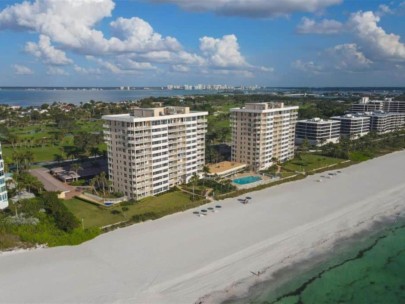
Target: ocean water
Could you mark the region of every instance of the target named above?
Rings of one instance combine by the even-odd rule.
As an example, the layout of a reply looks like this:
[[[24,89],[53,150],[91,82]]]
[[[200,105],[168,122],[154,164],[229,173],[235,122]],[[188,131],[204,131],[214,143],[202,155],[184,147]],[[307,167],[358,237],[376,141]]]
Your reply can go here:
[[[223,92],[210,90],[172,90],[160,89],[155,87],[147,89],[120,90],[116,88],[79,88],[75,87],[67,88],[30,88],[0,87],[0,104],[16,105],[23,106],[38,106],[45,103],[64,102],[78,104],[92,100],[110,102],[116,102],[134,100],[150,97],[185,96],[189,95],[224,94],[228,94]],[[353,93],[364,94],[378,93],[396,95],[403,94],[405,91],[404,87],[379,88],[375,87],[371,88],[350,88],[346,87],[342,88],[337,87],[323,88],[275,88],[267,88],[263,90],[246,92],[250,94],[267,94],[277,92],[288,92],[292,93],[305,91],[320,96],[324,94],[339,92],[341,96],[349,95]]]
[[[344,303],[367,304],[395,304],[405,303],[405,220],[400,222],[392,223],[387,226],[376,229],[366,235],[347,241],[343,249],[337,249],[329,258],[323,258],[321,263],[303,271],[304,267],[298,266],[295,275],[292,269],[287,270],[289,278],[280,285],[275,281],[262,283],[252,288],[250,295],[242,299],[225,301],[226,303],[283,304],[321,304],[326,303],[331,304]]]
[[[196,91],[188,90],[161,90],[157,89],[145,90],[131,90],[105,89],[94,90],[86,89],[26,89],[22,88],[14,89],[0,89],[0,104],[24,106],[39,106],[45,103],[64,102],[75,104],[80,104],[80,102],[87,102],[91,100],[109,102],[116,102],[134,100],[150,97],[156,97],[179,96],[193,95],[216,94],[216,91],[208,91],[200,90]]]

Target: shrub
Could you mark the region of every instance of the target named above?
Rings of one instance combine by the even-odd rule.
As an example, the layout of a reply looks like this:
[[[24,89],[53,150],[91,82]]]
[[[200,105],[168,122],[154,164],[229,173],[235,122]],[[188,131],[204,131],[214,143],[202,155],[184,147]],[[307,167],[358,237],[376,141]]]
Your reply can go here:
[[[66,232],[70,232],[79,226],[79,222],[75,216],[68,210],[66,206],[61,203],[57,196],[56,192],[46,192],[41,195],[42,201],[47,214],[51,215],[54,219],[56,226],[60,229]]]
[[[137,223],[138,222],[142,222],[148,220],[153,220],[158,218],[159,217],[156,213],[152,212],[146,212],[146,213],[134,215],[132,218],[133,221]]]

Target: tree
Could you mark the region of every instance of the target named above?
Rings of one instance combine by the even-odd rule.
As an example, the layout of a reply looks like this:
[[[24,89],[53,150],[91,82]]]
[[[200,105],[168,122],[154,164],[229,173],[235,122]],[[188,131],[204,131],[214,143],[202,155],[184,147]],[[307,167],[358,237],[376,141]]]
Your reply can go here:
[[[17,190],[20,191],[25,188],[28,192],[33,192],[37,194],[40,194],[43,190],[43,184],[34,176],[24,171],[14,175],[14,178],[17,183]]]
[[[70,170],[74,171],[76,174],[77,176],[78,174],[78,172],[81,168],[82,170],[82,168],[79,163],[74,163],[70,165]]]
[[[195,172],[192,177],[190,179],[190,183],[192,184],[193,188],[193,202],[195,199],[195,187],[199,180],[199,178],[197,174]]]
[[[30,150],[26,150],[28,151],[23,152],[23,156],[24,170],[29,170],[33,161],[34,161],[34,153]]]
[[[91,147],[90,151],[93,156],[95,157],[100,154],[100,151],[98,147],[96,146],[92,147]]]
[[[103,196],[105,197],[109,187],[109,180],[108,180],[105,172],[101,172],[100,174],[96,176],[90,181],[90,185],[97,194],[97,190],[101,190],[103,192]]]
[[[203,172],[205,176],[206,177],[210,172],[210,168],[209,167],[205,165],[203,168]]]
[[[11,132],[8,136],[7,140],[12,146],[13,150],[15,150],[17,146],[20,141],[20,139],[16,134],[12,133]]]
[[[58,164],[62,162],[64,158],[63,157],[61,154],[54,154],[54,161],[58,162]]]
[[[47,213],[53,217],[56,225],[58,228],[66,232],[70,232],[79,226],[79,222],[77,219],[57,197],[56,192],[45,192],[41,197],[44,207]]]

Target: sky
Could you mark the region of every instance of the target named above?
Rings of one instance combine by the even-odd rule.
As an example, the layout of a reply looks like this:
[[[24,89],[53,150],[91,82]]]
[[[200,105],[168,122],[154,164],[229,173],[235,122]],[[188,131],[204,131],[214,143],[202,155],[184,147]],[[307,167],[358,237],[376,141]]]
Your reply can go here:
[[[16,1],[0,0],[0,86],[158,86],[170,84],[210,84],[319,87],[332,86],[405,86],[405,1],[361,0],[113,0],[46,0]]]

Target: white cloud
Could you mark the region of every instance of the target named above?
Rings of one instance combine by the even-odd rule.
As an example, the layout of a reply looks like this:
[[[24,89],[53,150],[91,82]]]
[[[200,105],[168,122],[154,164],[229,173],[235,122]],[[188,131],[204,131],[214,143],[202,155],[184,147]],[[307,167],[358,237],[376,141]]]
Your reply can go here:
[[[169,36],[164,38],[159,34],[155,32],[150,24],[139,18],[135,17],[128,19],[119,17],[116,21],[110,23],[114,37],[109,42],[111,51],[120,52],[133,51],[140,52],[147,51],[145,52],[165,50],[177,51],[181,49],[181,46],[175,38]]]
[[[30,75],[35,73],[29,68],[25,66],[16,64],[14,66],[13,64],[14,72],[17,75]]]
[[[380,16],[391,14],[395,13],[394,12],[388,5],[382,4],[380,5],[379,5],[377,14]]]
[[[121,57],[117,58],[113,61],[104,60],[93,56],[85,56],[89,60],[95,62],[103,69],[108,71],[114,74],[137,74],[141,71],[148,70],[154,70],[157,68],[149,63],[143,62],[136,62],[126,57]],[[80,72],[85,72],[81,69],[77,68],[75,69]]]
[[[47,75],[62,76],[66,76],[70,75],[63,69],[59,67],[51,66],[52,67],[48,67],[46,73]]]
[[[370,68],[373,62],[364,55],[356,44],[341,44],[327,49],[320,53],[316,61],[312,60],[308,61],[297,60],[291,65],[295,68],[304,72],[315,74],[325,73],[337,71],[337,70],[350,73],[364,71]]]
[[[301,60],[297,60],[293,62],[292,65],[294,68],[302,71],[308,73],[318,74],[324,72],[324,67],[318,64],[313,61],[308,61],[306,62]]]
[[[248,65],[244,58],[241,54],[239,50],[239,45],[237,39],[235,35],[226,35],[219,39],[208,37],[204,37],[200,38],[200,49],[208,60],[212,66],[220,68],[239,68],[248,67]]]
[[[70,47],[78,49],[92,46],[96,47],[100,47],[100,43],[103,44],[104,40],[102,33],[93,29],[96,24],[105,17],[110,17],[115,4],[112,0],[36,0],[32,2],[27,1],[9,6],[0,12],[0,29],[28,30],[37,32],[45,35],[49,37],[54,41]]]
[[[98,68],[86,68],[76,65],[75,64],[74,69],[77,73],[84,74],[89,74],[100,75],[102,73],[100,69]]]
[[[330,63],[337,69],[345,71],[352,71],[350,72],[365,70],[363,69],[368,69],[373,62],[367,58],[365,56],[359,49],[356,44],[342,44],[328,49],[325,51],[325,55]]]
[[[35,0],[31,2],[24,2],[11,5],[0,11],[0,30],[9,29],[13,30],[35,32],[39,34],[39,43],[30,42],[26,44],[25,50],[43,61],[47,65],[62,65],[73,64],[73,68],[77,73],[88,74],[94,74],[101,70],[117,74],[131,74],[149,70],[159,71],[160,65],[165,65],[173,71],[185,71],[185,67],[198,71],[209,71],[213,70],[223,73],[230,72],[249,75],[255,72],[271,72],[271,68],[256,66],[249,64],[239,50],[239,44],[235,35],[226,35],[221,38],[205,37],[200,38],[200,53],[194,53],[186,51],[176,38],[162,35],[155,31],[149,23],[139,17],[127,18],[118,18],[109,23],[110,30],[108,37],[97,27],[103,19],[110,17],[115,5],[112,0]],[[67,56],[71,52],[83,56],[91,56],[93,64],[97,64],[99,68],[84,68],[74,64]],[[309,7],[320,0],[310,0]],[[54,69],[49,71],[56,74],[61,71]],[[326,0],[330,2],[337,2],[341,0]]]
[[[344,26],[341,22],[334,20],[326,19],[320,20],[322,21],[316,22],[315,20],[307,18],[308,17],[303,17],[300,24],[297,27],[297,33],[302,34],[337,34],[343,31],[344,27]]]
[[[183,65],[178,64],[180,65],[173,65],[172,67],[172,71],[176,72],[185,73],[189,72],[190,70],[191,69],[187,66]]]
[[[200,38],[200,49],[205,60],[205,66],[211,69],[216,70],[223,74],[227,74],[233,71],[236,73],[242,73],[248,77],[252,77],[253,72],[273,72],[272,68],[250,65],[241,53],[238,41],[236,36],[232,34],[233,35],[225,35],[221,38],[205,37]]]
[[[370,55],[381,60],[388,60],[405,61],[405,45],[400,40],[400,36],[398,35],[386,33],[384,29],[379,26],[380,17],[370,11],[364,12],[360,11],[351,15],[349,22],[349,25],[365,47]]]
[[[39,42],[37,43],[32,42],[28,42],[25,47],[25,51],[29,53],[42,60],[45,64],[60,65],[64,65],[71,64],[73,61],[67,58],[65,52],[57,49],[51,45],[51,42],[49,37],[40,34]]]
[[[146,62],[141,62],[135,61],[130,58],[129,58],[126,56],[122,56],[122,57],[117,59],[118,65],[122,70],[156,70],[156,67],[151,64],[152,63]]]
[[[31,3],[27,2],[10,6],[0,12],[0,29],[25,30],[34,31],[50,38],[50,41],[58,43],[66,49],[70,49],[81,54],[104,55],[131,52],[137,53],[166,50],[177,51],[181,49],[179,42],[173,37],[163,37],[154,31],[150,24],[139,18],[135,17],[130,19],[120,18],[110,23],[113,36],[107,39],[102,32],[96,29],[96,25],[104,18],[110,17],[115,4],[112,0],[37,0]]]
[[[316,12],[321,11],[326,8],[333,5],[340,4],[343,0],[203,0],[150,0],[151,2],[158,3],[170,3],[175,4],[188,11],[211,11],[219,15],[238,16],[257,18],[274,17],[288,15],[297,12]]]

